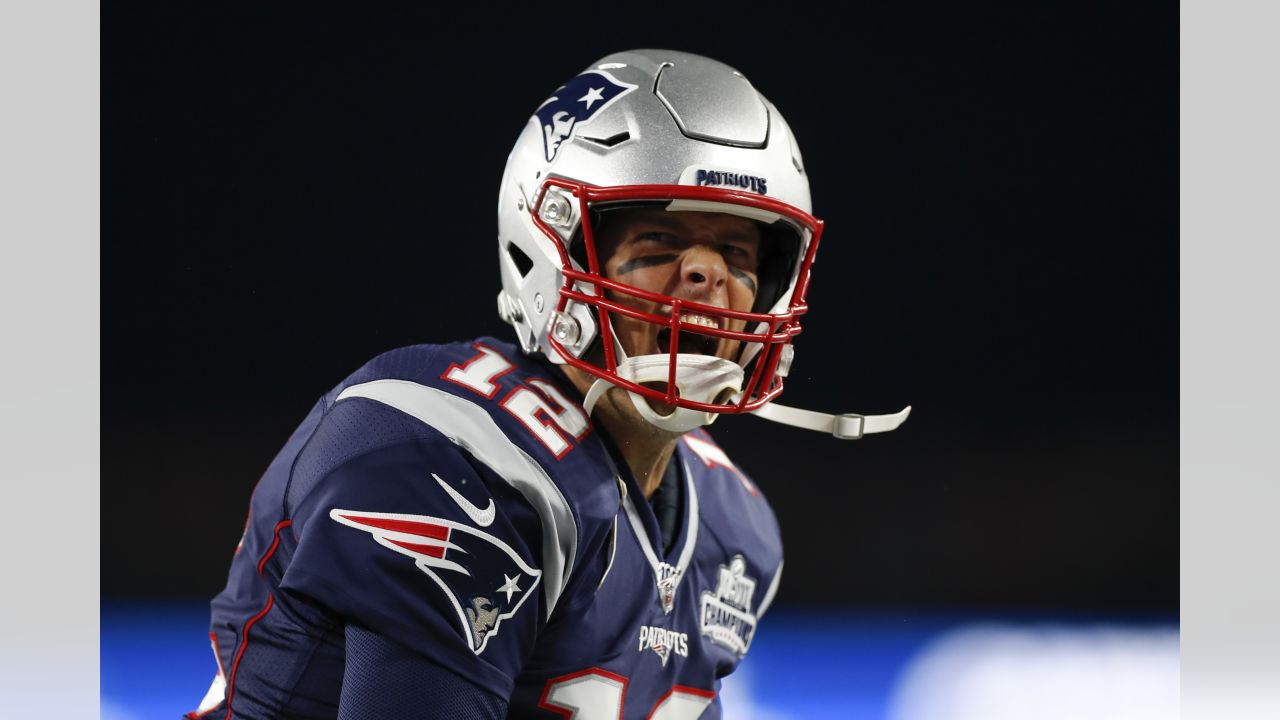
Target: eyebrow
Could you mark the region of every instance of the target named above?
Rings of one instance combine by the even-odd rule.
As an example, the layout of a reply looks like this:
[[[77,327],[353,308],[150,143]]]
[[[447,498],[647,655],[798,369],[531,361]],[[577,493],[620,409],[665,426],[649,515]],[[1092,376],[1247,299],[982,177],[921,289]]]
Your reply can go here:
[[[670,216],[668,212],[647,213],[640,216],[638,222],[655,224],[672,231],[681,231],[685,229],[684,225],[678,220]],[[748,243],[754,240],[758,242],[762,239],[758,233],[754,233],[747,230],[729,229],[715,234],[720,241],[728,241]]]

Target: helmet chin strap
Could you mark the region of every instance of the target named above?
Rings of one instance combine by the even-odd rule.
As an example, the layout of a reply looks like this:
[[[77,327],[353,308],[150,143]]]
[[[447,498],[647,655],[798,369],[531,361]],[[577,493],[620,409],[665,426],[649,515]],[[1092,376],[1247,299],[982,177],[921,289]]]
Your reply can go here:
[[[676,383],[681,399],[709,403],[727,392],[732,395],[740,393],[744,375],[742,367],[731,361],[712,356],[680,353],[676,355]],[[654,411],[644,397],[634,393],[629,393],[634,406],[643,418],[652,424],[667,431],[683,433],[714,422],[719,414],[678,407],[668,415],[661,415]],[[618,366],[618,375],[637,384],[648,382],[666,382],[669,378],[670,360],[668,354],[640,356],[628,359]]]
[[[888,432],[896,429],[907,419],[911,410],[911,405],[896,413],[885,415],[864,415],[853,413],[834,415],[780,405],[771,402],[752,412],[755,416],[785,425],[828,433],[839,439],[859,439],[866,434]],[[744,366],[759,353],[764,345],[760,343],[750,343],[743,352],[742,362]]]
[[[859,439],[868,434],[888,432],[897,429],[908,417],[912,408],[908,406],[896,413],[884,415],[865,415],[850,413],[836,415],[769,403],[751,413],[763,419],[794,427],[828,433],[838,439]],[[726,391],[739,392],[743,378],[742,368],[735,363],[711,356],[677,354],[677,383],[681,397],[709,403]],[[627,392],[639,414],[648,422],[667,431],[681,433],[712,423],[719,414],[678,407],[670,414],[663,416],[654,411],[642,395]],[[635,383],[664,382],[668,379],[669,355],[647,355],[627,359],[618,365],[618,375]],[[584,399],[584,409],[589,415],[595,404],[612,383],[602,378],[594,382]]]
[[[847,413],[836,415],[769,403],[751,413],[763,419],[795,427],[827,433],[839,439],[859,439],[868,434],[887,432],[897,429],[908,417],[912,408],[908,406],[896,413],[884,415],[866,415]],[[741,392],[744,373],[742,365],[717,357],[695,354],[676,354],[676,382],[681,398],[710,403],[728,390],[734,398]],[[660,415],[650,407],[644,396],[627,391],[637,411],[648,422],[669,432],[682,433],[713,423],[719,414],[679,407],[668,415]],[[634,383],[667,382],[669,378],[669,354],[658,354],[628,357],[615,336],[615,347],[622,360],[618,365],[617,375]],[[584,398],[583,408],[589,416],[597,401],[613,383],[603,378],[596,378]],[[759,343],[752,343],[744,355],[744,364],[760,350]]]
[[[676,386],[682,399],[709,403],[727,392],[739,394],[744,377],[742,368],[734,362],[713,356],[681,353],[676,355]],[[676,407],[669,415],[661,415],[652,409],[643,395],[627,391],[638,413],[649,423],[669,432],[683,433],[713,422],[719,414],[680,407]],[[665,353],[627,358],[618,364],[617,373],[622,378],[638,384],[649,382],[665,382],[669,379],[670,356]],[[600,377],[592,384],[584,400],[584,409],[589,415],[595,404],[612,383]]]
[[[896,429],[909,417],[911,405],[896,413],[887,415],[863,415],[852,413],[834,415],[769,403],[751,413],[758,417],[785,425],[828,433],[839,439],[859,439],[866,434],[886,432]]]
[[[710,403],[727,391],[732,395],[739,395],[744,378],[743,368],[735,362],[712,356],[697,354],[677,353],[675,383],[681,399]],[[641,417],[654,426],[673,433],[682,433],[713,423],[719,414],[680,407],[676,407],[669,415],[661,415],[652,409],[644,396],[628,390],[631,401]],[[656,354],[628,357],[614,335],[615,349],[621,359],[616,369],[620,378],[639,384],[650,382],[667,382],[670,378],[670,354]],[[604,378],[597,378],[586,394],[583,405],[585,412],[590,415],[596,403],[612,383]]]

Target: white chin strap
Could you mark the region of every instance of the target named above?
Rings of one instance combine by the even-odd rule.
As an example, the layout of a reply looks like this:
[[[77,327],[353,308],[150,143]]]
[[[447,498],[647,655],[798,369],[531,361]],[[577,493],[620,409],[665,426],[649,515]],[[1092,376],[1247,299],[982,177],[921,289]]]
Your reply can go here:
[[[751,413],[755,416],[785,425],[827,433],[839,439],[859,439],[868,434],[888,432],[896,429],[909,417],[911,406],[891,415],[865,415],[850,413],[835,415],[769,403]],[[676,385],[682,399],[709,403],[721,398],[727,389],[732,402],[738,399],[744,378],[743,367],[734,362],[712,356],[680,353],[676,355]],[[651,408],[643,396],[627,391],[634,405],[645,421],[670,432],[682,433],[713,423],[719,414],[678,407],[669,415],[660,415]],[[618,364],[617,375],[634,383],[669,381],[670,355],[656,354],[626,358],[619,343],[617,352],[624,359]],[[599,377],[590,387],[584,399],[583,408],[589,416],[597,401],[613,383]]]
[[[732,395],[740,394],[744,376],[742,367],[731,361],[712,356],[681,353],[676,355],[676,385],[681,399],[707,403],[713,402],[727,391]],[[683,433],[712,423],[719,414],[679,407],[667,415],[660,415],[651,408],[645,397],[633,392],[627,392],[635,408],[646,421],[664,430],[677,433]],[[666,354],[654,354],[627,358],[618,364],[617,374],[624,379],[639,384],[650,382],[665,382],[669,380],[670,356]],[[590,388],[584,400],[584,409],[589,415],[600,396],[612,385],[608,380],[597,379]]]
[[[758,417],[775,422],[796,427],[828,433],[839,439],[859,439],[866,434],[886,432],[896,429],[909,417],[911,405],[896,413],[887,415],[863,415],[851,413],[834,415],[769,403],[751,413]]]

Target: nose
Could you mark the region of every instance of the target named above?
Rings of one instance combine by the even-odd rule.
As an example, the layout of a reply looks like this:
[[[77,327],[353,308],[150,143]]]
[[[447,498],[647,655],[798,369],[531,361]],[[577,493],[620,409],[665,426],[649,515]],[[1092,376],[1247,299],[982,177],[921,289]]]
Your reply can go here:
[[[707,300],[725,290],[728,278],[728,269],[722,255],[707,245],[699,243],[692,246],[685,251],[681,259],[680,274],[681,284],[688,298],[698,300]]]

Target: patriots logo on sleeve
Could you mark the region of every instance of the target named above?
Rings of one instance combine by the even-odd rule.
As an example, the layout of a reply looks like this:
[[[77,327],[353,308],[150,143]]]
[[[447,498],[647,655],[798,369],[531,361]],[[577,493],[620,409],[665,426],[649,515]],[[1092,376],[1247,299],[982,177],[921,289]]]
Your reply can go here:
[[[342,524],[369,533],[374,540],[385,547],[415,560],[416,566],[438,584],[450,601],[457,616],[457,622],[474,653],[482,654],[490,637],[498,634],[500,623],[514,615],[538,586],[542,572],[530,566],[508,545],[493,535],[449,520],[429,516],[333,509],[329,517]]]
[[[534,113],[541,126],[546,160],[550,162],[554,160],[561,145],[571,139],[577,126],[588,121],[619,98],[636,89],[636,85],[621,82],[605,71],[593,70],[578,75],[563,86]]]

